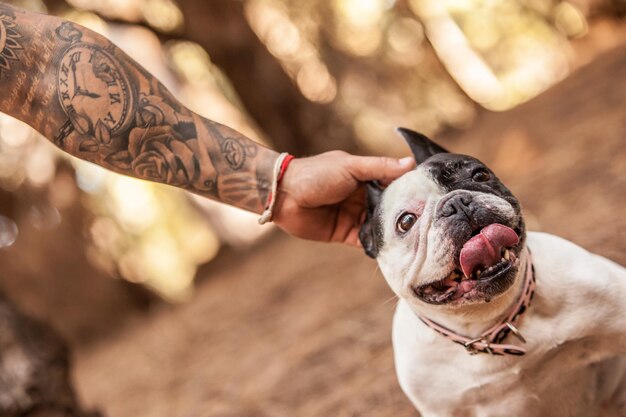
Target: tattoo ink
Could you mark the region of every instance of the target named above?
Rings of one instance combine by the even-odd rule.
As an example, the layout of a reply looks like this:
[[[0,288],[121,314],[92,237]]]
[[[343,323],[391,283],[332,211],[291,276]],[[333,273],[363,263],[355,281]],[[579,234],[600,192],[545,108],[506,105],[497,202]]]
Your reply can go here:
[[[62,54],[57,71],[57,90],[61,107],[69,119],[72,129],[65,123],[57,136],[59,142],[74,131],[83,137],[78,149],[83,152],[97,152],[101,145],[110,145],[113,137],[126,133],[133,120],[133,112],[135,105],[135,95],[128,77],[122,66],[113,55],[100,46],[82,41],[82,33],[71,23],[65,22],[55,31],[62,40],[69,41],[70,45]]]
[[[18,56],[17,52],[23,49],[20,43],[20,39],[22,36],[18,33],[14,15],[10,14],[8,10],[0,7],[0,80],[3,76],[3,73],[11,71],[11,65],[12,61],[18,61]]]
[[[240,170],[244,165],[248,157],[252,158],[256,156],[257,150],[257,145],[253,142],[237,137],[224,137],[215,123],[211,122],[207,124],[207,126],[213,135],[219,142],[221,155],[231,170],[236,171]]]
[[[10,7],[0,4],[0,83],[10,71],[9,87],[2,86],[4,95],[0,99],[0,107],[36,128],[66,152],[124,174],[175,186],[243,208],[258,212],[262,210],[269,188],[267,176],[271,174],[276,153],[265,149],[229,128],[203,118],[187,109],[153,76],[110,43],[87,30],[69,22],[58,24],[56,20],[24,12],[19,14]]]

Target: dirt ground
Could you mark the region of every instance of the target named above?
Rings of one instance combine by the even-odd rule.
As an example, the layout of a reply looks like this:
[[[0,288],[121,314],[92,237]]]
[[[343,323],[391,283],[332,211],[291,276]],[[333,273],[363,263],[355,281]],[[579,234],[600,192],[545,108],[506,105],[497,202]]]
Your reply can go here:
[[[83,401],[104,411],[109,417],[206,416],[353,416],[400,417],[417,415],[396,383],[389,332],[395,301],[373,261],[354,249],[301,241],[277,234],[248,253],[226,253],[210,268],[190,303],[161,309],[132,323],[113,339],[104,341],[76,354],[75,379]],[[626,184],[626,48],[610,52],[535,99],[507,113],[485,114],[471,130],[443,136],[443,143],[451,149],[478,156],[496,171],[523,203],[529,228],[557,234],[626,265],[626,222],[624,215]]]

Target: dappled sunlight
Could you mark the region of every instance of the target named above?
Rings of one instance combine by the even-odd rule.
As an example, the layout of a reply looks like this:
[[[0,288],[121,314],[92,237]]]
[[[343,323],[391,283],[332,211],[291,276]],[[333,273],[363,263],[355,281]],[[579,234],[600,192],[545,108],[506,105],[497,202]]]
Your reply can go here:
[[[170,0],[142,0],[139,7],[147,24],[149,25],[158,31],[165,32],[174,32],[179,30],[183,27],[184,21],[182,13],[176,4]]]
[[[164,214],[159,211],[161,210],[152,187],[139,181],[129,178],[118,176],[114,176],[109,179],[107,186],[107,198],[103,199],[108,209],[115,217],[123,228],[129,232],[134,233],[140,233],[145,230],[154,223],[157,218]]]
[[[182,29],[184,22],[183,15],[176,3],[171,0],[68,0],[68,3],[79,10],[89,10],[108,18],[117,19],[130,22],[144,22],[157,31],[165,33],[177,32]]]
[[[418,65],[425,54],[423,42],[425,38],[424,29],[420,22],[408,17],[402,17],[393,21],[389,27],[387,41],[389,47],[386,49],[388,58],[395,64],[408,67],[412,67]]]
[[[90,228],[91,247],[86,248],[88,259],[97,267],[114,276],[118,274],[132,282],[142,283],[168,300],[177,301],[185,299],[190,293],[197,266],[213,258],[219,248],[219,242],[210,225],[191,204],[183,192],[158,185],[114,174],[92,164],[71,158],[76,174],[75,183],[88,197],[85,205],[95,216]],[[31,187],[45,187],[50,184],[49,198],[36,200],[27,205],[28,209],[23,214],[32,226],[41,230],[53,230],[63,219],[60,210],[68,207],[75,199],[74,185],[67,182],[71,180],[62,173],[56,173],[56,160],[66,160],[70,158],[54,148],[34,132],[13,119],[2,116],[0,127],[0,183],[4,189],[18,188],[24,182]],[[17,237],[18,231],[15,219],[0,215],[0,248],[12,245]],[[2,134],[11,128],[12,135]]]
[[[304,96],[314,102],[327,103],[332,101],[336,96],[337,90],[336,81],[330,74],[326,66],[318,61],[313,61],[299,69],[296,79],[300,90]]]
[[[556,27],[567,36],[575,38],[579,38],[585,36],[588,32],[589,29],[587,20],[584,14],[580,8],[574,4],[566,1],[558,4],[555,8],[554,13],[554,18]]]
[[[206,51],[196,43],[185,41],[170,41],[164,45],[165,53],[171,68],[181,81],[177,88],[181,102],[192,110],[203,116],[229,126],[257,142],[263,144],[267,144],[267,140],[241,105],[234,89],[227,78],[212,62]]]
[[[50,150],[49,145],[42,141],[38,141],[31,151],[29,153],[24,166],[26,172],[26,176],[28,180],[33,186],[38,187],[43,186],[52,181],[55,175],[56,163],[55,155]]]
[[[97,259],[96,263],[101,265],[114,264],[122,276],[132,282],[145,284],[169,300],[181,300],[189,295],[197,265],[208,261],[215,256],[219,247],[219,243],[206,220],[190,206],[184,193],[167,189],[161,186],[126,177],[114,175],[107,177],[102,191],[92,197],[95,204],[94,212],[97,216],[91,227],[92,240],[97,249],[91,256],[106,257],[110,259]]]
[[[408,0],[402,3],[386,0],[334,0],[330,2],[300,2],[288,0],[248,0],[246,4],[246,12],[252,27],[280,62],[306,97],[316,102],[332,102],[336,110],[354,120],[354,130],[358,139],[370,152],[378,152],[387,145],[374,143],[389,135],[377,136],[372,131],[379,133],[399,119],[429,134],[448,126],[460,128],[470,125],[474,114],[472,101],[490,110],[507,110],[535,96],[564,77],[569,71],[570,55],[567,38],[583,36],[587,30],[586,17],[579,7],[569,2],[501,0],[493,1],[471,0]],[[401,105],[389,106],[387,101],[377,99],[390,90],[400,98]],[[441,74],[440,64],[444,66],[455,85]],[[376,115],[385,120],[363,121],[364,117]],[[382,127],[374,130],[362,126],[369,125]]]
[[[211,260],[219,250],[220,240],[208,221],[207,215],[227,225],[247,224],[246,230],[240,230],[228,243],[237,245],[246,244],[263,234],[254,215],[221,205],[209,208],[203,203],[194,202],[182,191],[118,175],[95,165],[68,156],[55,148],[28,126],[10,117],[0,114],[0,185],[5,189],[16,189],[24,185],[49,190],[46,198],[33,202],[24,214],[33,227],[48,231],[64,220],[61,211],[75,202],[76,186],[85,196],[82,201],[93,217],[89,227],[89,244],[86,248],[87,258],[94,267],[110,275],[143,285],[169,301],[182,301],[190,295],[198,266]],[[233,127],[259,142],[265,141],[262,134],[247,117],[228,82],[201,47],[191,42],[171,42],[161,50],[159,41],[154,34],[145,28],[112,26],[95,13],[83,10],[68,12],[64,17],[112,39],[163,81],[188,106],[205,116]],[[16,220],[3,216],[0,223],[0,246],[11,246],[18,235]],[[76,178],[68,178],[63,171],[57,172],[58,161],[70,161]],[[166,59],[172,63],[170,67],[163,65]]]
[[[537,14],[514,0],[501,0],[493,2],[410,0],[411,9],[425,25],[428,37],[442,62],[459,85],[473,100],[492,110],[506,110],[536,95],[565,76],[568,69],[567,44],[560,34]],[[564,6],[570,16],[573,7]]]
[[[15,190],[22,184],[26,177],[26,172],[25,168],[28,158],[28,151],[35,146],[36,137],[34,132],[30,127],[19,121],[3,114],[0,114],[0,183],[4,189]]]
[[[488,107],[507,106],[502,102],[504,99],[504,91],[500,82],[486,63],[469,45],[468,39],[448,13],[443,4],[436,1],[422,0],[413,0],[411,4],[413,11],[424,21],[429,39],[441,60],[452,76],[472,99]]]
[[[526,229],[554,233],[624,265],[624,188],[623,103],[626,33],[622,3],[603,0],[0,0],[70,20],[64,22],[0,7],[0,86],[2,109],[38,127],[48,139],[17,119],[0,114],[0,329],[0,353],[10,353],[0,364],[0,387],[13,384],[15,352],[30,360],[16,403],[9,398],[8,411],[104,416],[219,415],[414,417],[415,409],[398,386],[390,334],[391,318],[398,303],[375,261],[365,256],[363,248],[298,239],[288,233],[325,238],[328,227],[357,231],[365,216],[364,183],[344,202],[335,197],[333,174],[346,183],[392,176],[405,164],[382,156],[402,158],[412,153],[397,127],[406,127],[432,137],[448,150],[481,159],[522,203]],[[335,149],[372,158],[359,159],[337,151],[325,157],[346,166],[328,172],[303,158]],[[261,211],[273,202],[278,224],[259,225]],[[293,163],[247,141],[229,128],[264,146],[295,155]],[[12,318],[14,308],[41,322],[40,326]],[[68,403],[74,392],[84,407],[73,414]],[[471,171],[472,182],[494,179],[483,172]],[[315,194],[334,200],[320,211]],[[68,395],[48,395],[48,389],[63,386]],[[11,338],[12,327],[26,329],[25,337]],[[49,334],[57,333],[68,343],[49,343]],[[102,166],[69,156],[68,151]],[[0,416],[8,407],[0,400]],[[107,37],[98,37],[76,23]]]
[[[62,16],[64,18],[68,20],[84,26],[101,35],[107,37],[109,36],[109,24],[103,19],[96,14],[92,12],[81,10],[72,10]]]
[[[279,59],[286,72],[295,80],[303,95],[311,101],[322,103],[328,103],[334,100],[337,92],[336,80],[330,73],[326,65],[321,58],[313,43],[306,34],[302,34],[290,17],[285,6],[276,0],[251,0],[246,3],[246,15],[252,27],[267,46],[270,52]]]
[[[295,0],[245,0],[242,5],[247,23],[277,61],[303,97],[336,113],[354,135],[354,145],[364,152],[400,156],[407,153],[401,140],[392,139],[395,126],[408,126],[432,135],[446,128],[461,129],[471,126],[481,106],[491,110],[508,110],[544,91],[568,73],[572,57],[568,40],[584,37],[589,30],[586,6],[569,1],[513,0],[342,0],[302,2]],[[112,275],[146,286],[170,301],[184,299],[190,292],[197,267],[213,258],[222,244],[245,248],[273,228],[257,226],[255,215],[162,186],[118,176],[94,165],[63,155],[23,123],[0,114],[0,186],[11,191],[26,187],[45,191],[45,197],[25,204],[24,214],[31,224],[52,228],[64,219],[64,210],[80,201],[93,217],[89,223],[87,255],[92,264]],[[109,38],[158,77],[182,103],[201,115],[234,128],[259,143],[270,144],[272,140],[249,114],[227,75],[213,62],[209,53],[199,44],[176,37],[185,24],[182,11],[174,0],[68,0],[72,8],[64,10],[64,16]],[[0,233],[1,242],[10,242],[14,233],[13,220],[5,216]],[[27,7],[45,12],[43,2],[32,0]],[[255,86],[260,94],[274,86]],[[71,166],[74,171],[60,170],[58,165]],[[111,18],[130,25],[108,23]]]
[[[332,40],[338,47],[355,56],[369,56],[374,54],[380,46],[383,38],[383,34],[381,30],[382,20],[385,10],[392,4],[384,0],[334,0],[333,3],[336,19],[335,20],[334,31],[336,35]]]

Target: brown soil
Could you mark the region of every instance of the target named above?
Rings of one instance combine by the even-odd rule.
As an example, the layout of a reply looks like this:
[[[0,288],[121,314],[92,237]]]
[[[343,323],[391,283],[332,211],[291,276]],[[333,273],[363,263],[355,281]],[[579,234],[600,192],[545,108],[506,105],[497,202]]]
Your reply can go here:
[[[208,279],[203,280],[193,300],[183,305],[163,309],[140,319],[116,337],[78,353],[75,374],[79,391],[87,404],[99,406],[109,417],[204,416],[356,416],[397,417],[417,415],[396,383],[389,332],[395,300],[373,262],[354,249],[300,241],[279,234],[247,254],[231,254],[216,262]],[[452,149],[476,155],[495,169],[523,203],[530,228],[558,234],[626,265],[626,221],[624,217],[626,182],[626,48],[608,53],[536,99],[507,113],[485,114],[471,131],[446,136],[443,143]]]

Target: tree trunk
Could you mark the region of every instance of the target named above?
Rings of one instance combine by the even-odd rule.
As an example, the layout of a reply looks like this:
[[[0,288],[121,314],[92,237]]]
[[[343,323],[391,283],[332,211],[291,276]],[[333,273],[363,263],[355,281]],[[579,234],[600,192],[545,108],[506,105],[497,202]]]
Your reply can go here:
[[[69,369],[68,352],[63,342],[52,330],[40,323],[19,313],[11,303],[0,293],[0,416],[8,417],[98,417],[100,413],[90,413],[82,411],[77,402],[69,377]]]
[[[270,140],[277,150],[290,152],[299,156],[334,149],[354,150],[356,146],[352,130],[333,110],[331,105],[322,105],[308,101],[302,94],[274,57],[251,29],[245,17],[243,2],[230,0],[199,1],[195,0],[177,0],[185,19],[183,38],[196,42],[207,50],[213,62],[228,76],[246,109],[268,136]]]

